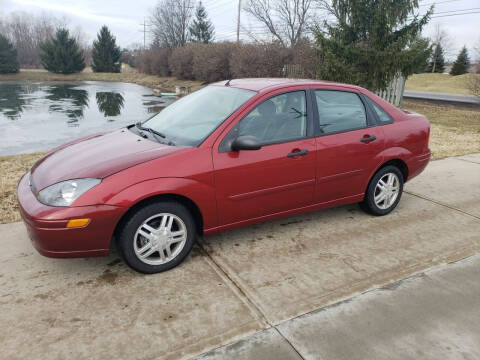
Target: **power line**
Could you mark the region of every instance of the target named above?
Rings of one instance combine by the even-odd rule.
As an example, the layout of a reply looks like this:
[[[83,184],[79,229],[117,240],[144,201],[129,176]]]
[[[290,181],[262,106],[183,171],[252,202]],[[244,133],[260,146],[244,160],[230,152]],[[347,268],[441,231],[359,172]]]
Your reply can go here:
[[[445,1],[435,2],[428,3],[426,4],[422,4],[418,6],[421,7],[433,5],[437,5],[447,3],[462,1],[463,0],[446,0]]]
[[[454,16],[465,15],[476,14],[480,13],[480,11],[476,11],[474,12],[470,12],[458,14],[451,14],[447,15],[433,16],[431,17],[432,19],[435,18],[447,17]]]

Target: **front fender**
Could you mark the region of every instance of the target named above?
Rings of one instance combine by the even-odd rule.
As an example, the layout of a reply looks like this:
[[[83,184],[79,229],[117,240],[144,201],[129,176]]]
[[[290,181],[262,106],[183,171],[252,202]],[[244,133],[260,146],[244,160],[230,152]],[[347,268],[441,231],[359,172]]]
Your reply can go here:
[[[205,229],[217,226],[217,213],[215,195],[215,190],[211,185],[205,184],[195,180],[183,178],[157,178],[137,183],[126,188],[111,197],[105,204],[129,208],[137,203],[150,197],[169,194],[182,196],[189,199],[197,205],[202,215]]]

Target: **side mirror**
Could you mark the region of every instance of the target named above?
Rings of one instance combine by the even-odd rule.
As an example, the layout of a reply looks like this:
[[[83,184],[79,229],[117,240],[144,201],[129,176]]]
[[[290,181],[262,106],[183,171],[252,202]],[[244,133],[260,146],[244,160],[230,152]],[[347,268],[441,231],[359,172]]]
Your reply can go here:
[[[244,135],[236,138],[232,143],[231,148],[233,151],[246,150],[258,150],[262,147],[260,142],[259,139],[254,136],[248,135]]]

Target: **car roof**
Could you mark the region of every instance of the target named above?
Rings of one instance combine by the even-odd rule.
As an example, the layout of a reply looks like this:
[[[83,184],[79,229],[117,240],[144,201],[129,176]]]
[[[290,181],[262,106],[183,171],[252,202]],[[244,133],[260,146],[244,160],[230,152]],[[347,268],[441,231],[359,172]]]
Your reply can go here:
[[[230,79],[227,86],[227,81],[222,81],[214,83],[211,85],[226,86],[261,92],[269,91],[274,89],[292,86],[319,86],[324,85],[329,87],[336,86],[357,90],[357,91],[363,89],[353,85],[338,83],[327,81],[304,79],[278,78],[246,78],[242,79]]]

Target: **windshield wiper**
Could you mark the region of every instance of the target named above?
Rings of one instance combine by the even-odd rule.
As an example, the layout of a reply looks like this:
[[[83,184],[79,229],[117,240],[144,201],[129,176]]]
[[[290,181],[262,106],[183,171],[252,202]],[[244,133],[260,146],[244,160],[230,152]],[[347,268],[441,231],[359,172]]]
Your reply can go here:
[[[145,131],[147,131],[154,135],[154,136],[158,136],[162,138],[166,138],[166,135],[153,129],[148,127],[144,127],[141,122],[138,122],[134,125],[139,129]]]

